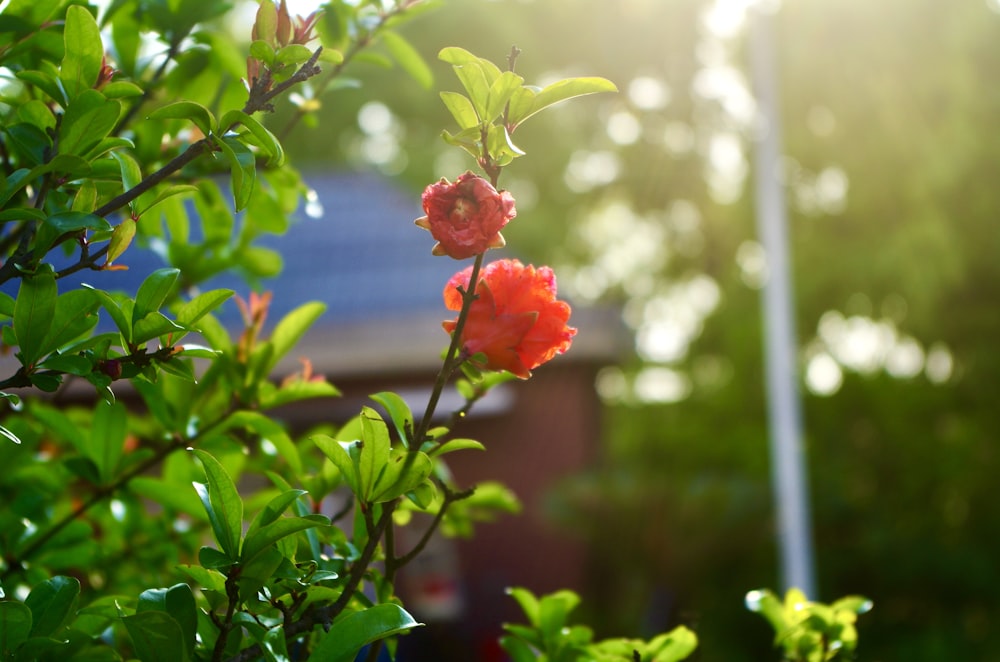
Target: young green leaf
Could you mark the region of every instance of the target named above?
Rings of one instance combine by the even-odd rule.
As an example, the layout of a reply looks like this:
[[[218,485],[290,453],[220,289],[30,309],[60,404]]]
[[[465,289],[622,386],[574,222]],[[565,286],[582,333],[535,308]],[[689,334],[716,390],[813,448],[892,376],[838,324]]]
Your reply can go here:
[[[387,391],[383,391],[370,396],[372,400],[382,405],[391,419],[403,445],[408,447],[410,443],[410,436],[413,432],[414,420],[410,407],[403,398],[396,393]]]
[[[462,94],[456,92],[446,91],[440,92],[440,97],[462,130],[478,127],[480,119],[475,108],[469,98]]]
[[[528,99],[529,95],[525,93],[515,95],[512,100],[507,122],[511,132],[528,118],[542,110],[559,102],[580,96],[605,92],[617,92],[617,87],[609,80],[597,77],[581,77],[561,80],[551,84],[536,92],[531,92],[530,105],[523,103]]]
[[[216,538],[223,552],[230,558],[239,559],[243,514],[243,504],[234,482],[220,462],[206,451],[194,448],[195,455],[201,460],[207,480],[207,486],[199,483],[194,483],[207,513]]]
[[[71,5],[66,12],[63,34],[64,38],[64,54],[60,68],[60,78],[68,95],[71,100],[85,90],[93,87],[96,83],[101,69],[104,52],[99,27],[94,17],[88,9],[79,5]]]
[[[267,373],[295,346],[306,332],[326,310],[326,305],[318,302],[311,302],[302,305],[291,311],[278,322],[271,336],[270,341],[273,347],[273,354],[267,367]]]
[[[200,104],[190,101],[177,101],[156,109],[147,116],[148,119],[185,119],[194,123],[206,137],[211,134],[215,125],[215,118],[208,109]]]

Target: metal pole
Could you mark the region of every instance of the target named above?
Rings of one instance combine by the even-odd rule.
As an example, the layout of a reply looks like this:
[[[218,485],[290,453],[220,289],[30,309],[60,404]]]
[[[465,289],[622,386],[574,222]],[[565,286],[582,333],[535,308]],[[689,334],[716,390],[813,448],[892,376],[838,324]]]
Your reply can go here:
[[[798,389],[797,350],[787,245],[787,213],[783,186],[778,177],[781,135],[771,14],[755,6],[748,10],[748,28],[750,71],[762,126],[755,147],[754,161],[755,207],[759,235],[765,253],[768,275],[762,294],[762,303],[773,497],[777,516],[782,581],[785,588],[798,587],[811,599],[816,599],[816,592],[809,499],[802,441],[801,406]]]

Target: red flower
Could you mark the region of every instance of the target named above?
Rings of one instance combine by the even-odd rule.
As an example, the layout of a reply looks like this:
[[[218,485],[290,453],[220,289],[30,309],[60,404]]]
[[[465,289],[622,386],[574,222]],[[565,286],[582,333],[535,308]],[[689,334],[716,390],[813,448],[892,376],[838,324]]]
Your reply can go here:
[[[556,278],[550,267],[523,266],[518,260],[503,259],[489,264],[483,268],[475,293],[478,297],[471,305],[461,337],[461,346],[468,355],[483,354],[486,361],[476,364],[485,369],[508,371],[521,378],[529,378],[531,370],[569,349],[576,329],[565,325],[572,311],[567,303],[556,299]],[[453,275],[443,292],[447,309],[459,311],[462,305],[462,296],[458,288],[468,288],[472,267]],[[443,322],[444,329],[450,333],[456,329],[457,319]]]
[[[426,188],[422,196],[423,209],[426,215],[414,221],[417,225],[429,230],[437,242],[432,251],[434,255],[447,255],[456,259],[464,259],[484,252],[489,248],[498,248],[504,246],[505,242],[499,231],[516,215],[514,200],[509,192],[496,190],[488,181],[470,172],[466,172],[453,183],[444,178]]]

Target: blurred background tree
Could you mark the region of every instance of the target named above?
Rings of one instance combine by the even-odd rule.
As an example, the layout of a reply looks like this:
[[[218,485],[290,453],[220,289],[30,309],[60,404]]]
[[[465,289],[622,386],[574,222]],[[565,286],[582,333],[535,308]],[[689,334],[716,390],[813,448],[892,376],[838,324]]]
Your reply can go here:
[[[782,174],[791,207],[791,239],[821,600],[857,591],[873,599],[877,608],[860,624],[863,659],[1000,659],[1000,581],[996,563],[1000,510],[992,489],[1000,466],[995,382],[1000,374],[1000,194],[995,168],[999,158],[1000,1],[941,3],[934,0],[799,0],[780,7],[776,23],[786,155]],[[700,634],[699,660],[772,659],[770,631],[741,605],[747,589],[778,584],[770,505],[758,291],[768,270],[755,236],[748,155],[758,124],[745,70],[743,0],[450,0],[403,32],[433,68],[436,89],[458,89],[446,65],[436,61],[435,43],[465,47],[502,65],[514,44],[521,49],[516,71],[540,85],[558,75],[600,75],[615,81],[623,93],[567,106],[529,123],[521,132],[534,157],[511,167],[501,184],[515,193],[520,218],[504,234],[518,255],[555,266],[562,289],[579,303],[617,303],[635,336],[635,355],[604,371],[596,385],[607,404],[605,458],[592,474],[575,478],[552,498],[552,517],[592,545],[595,581],[584,601],[611,635],[685,621]],[[440,176],[455,177],[473,164],[437,135],[450,121],[445,107],[413,83],[408,87],[376,57],[366,60],[366,94],[341,94],[315,117],[331,140],[321,143],[304,131],[288,147],[317,168],[335,163],[379,170],[417,191]]]

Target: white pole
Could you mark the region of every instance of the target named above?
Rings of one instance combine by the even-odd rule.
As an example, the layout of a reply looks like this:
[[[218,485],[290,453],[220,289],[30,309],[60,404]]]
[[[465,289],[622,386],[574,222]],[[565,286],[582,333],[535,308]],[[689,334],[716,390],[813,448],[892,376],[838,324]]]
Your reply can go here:
[[[765,254],[768,274],[762,298],[773,498],[777,517],[782,579],[785,588],[798,587],[811,599],[817,599],[816,591],[809,501],[802,441],[801,407],[798,388],[797,350],[787,245],[787,213],[783,186],[779,178],[781,133],[770,12],[755,6],[748,9],[750,71],[762,125],[755,148],[755,203],[758,231]]]

